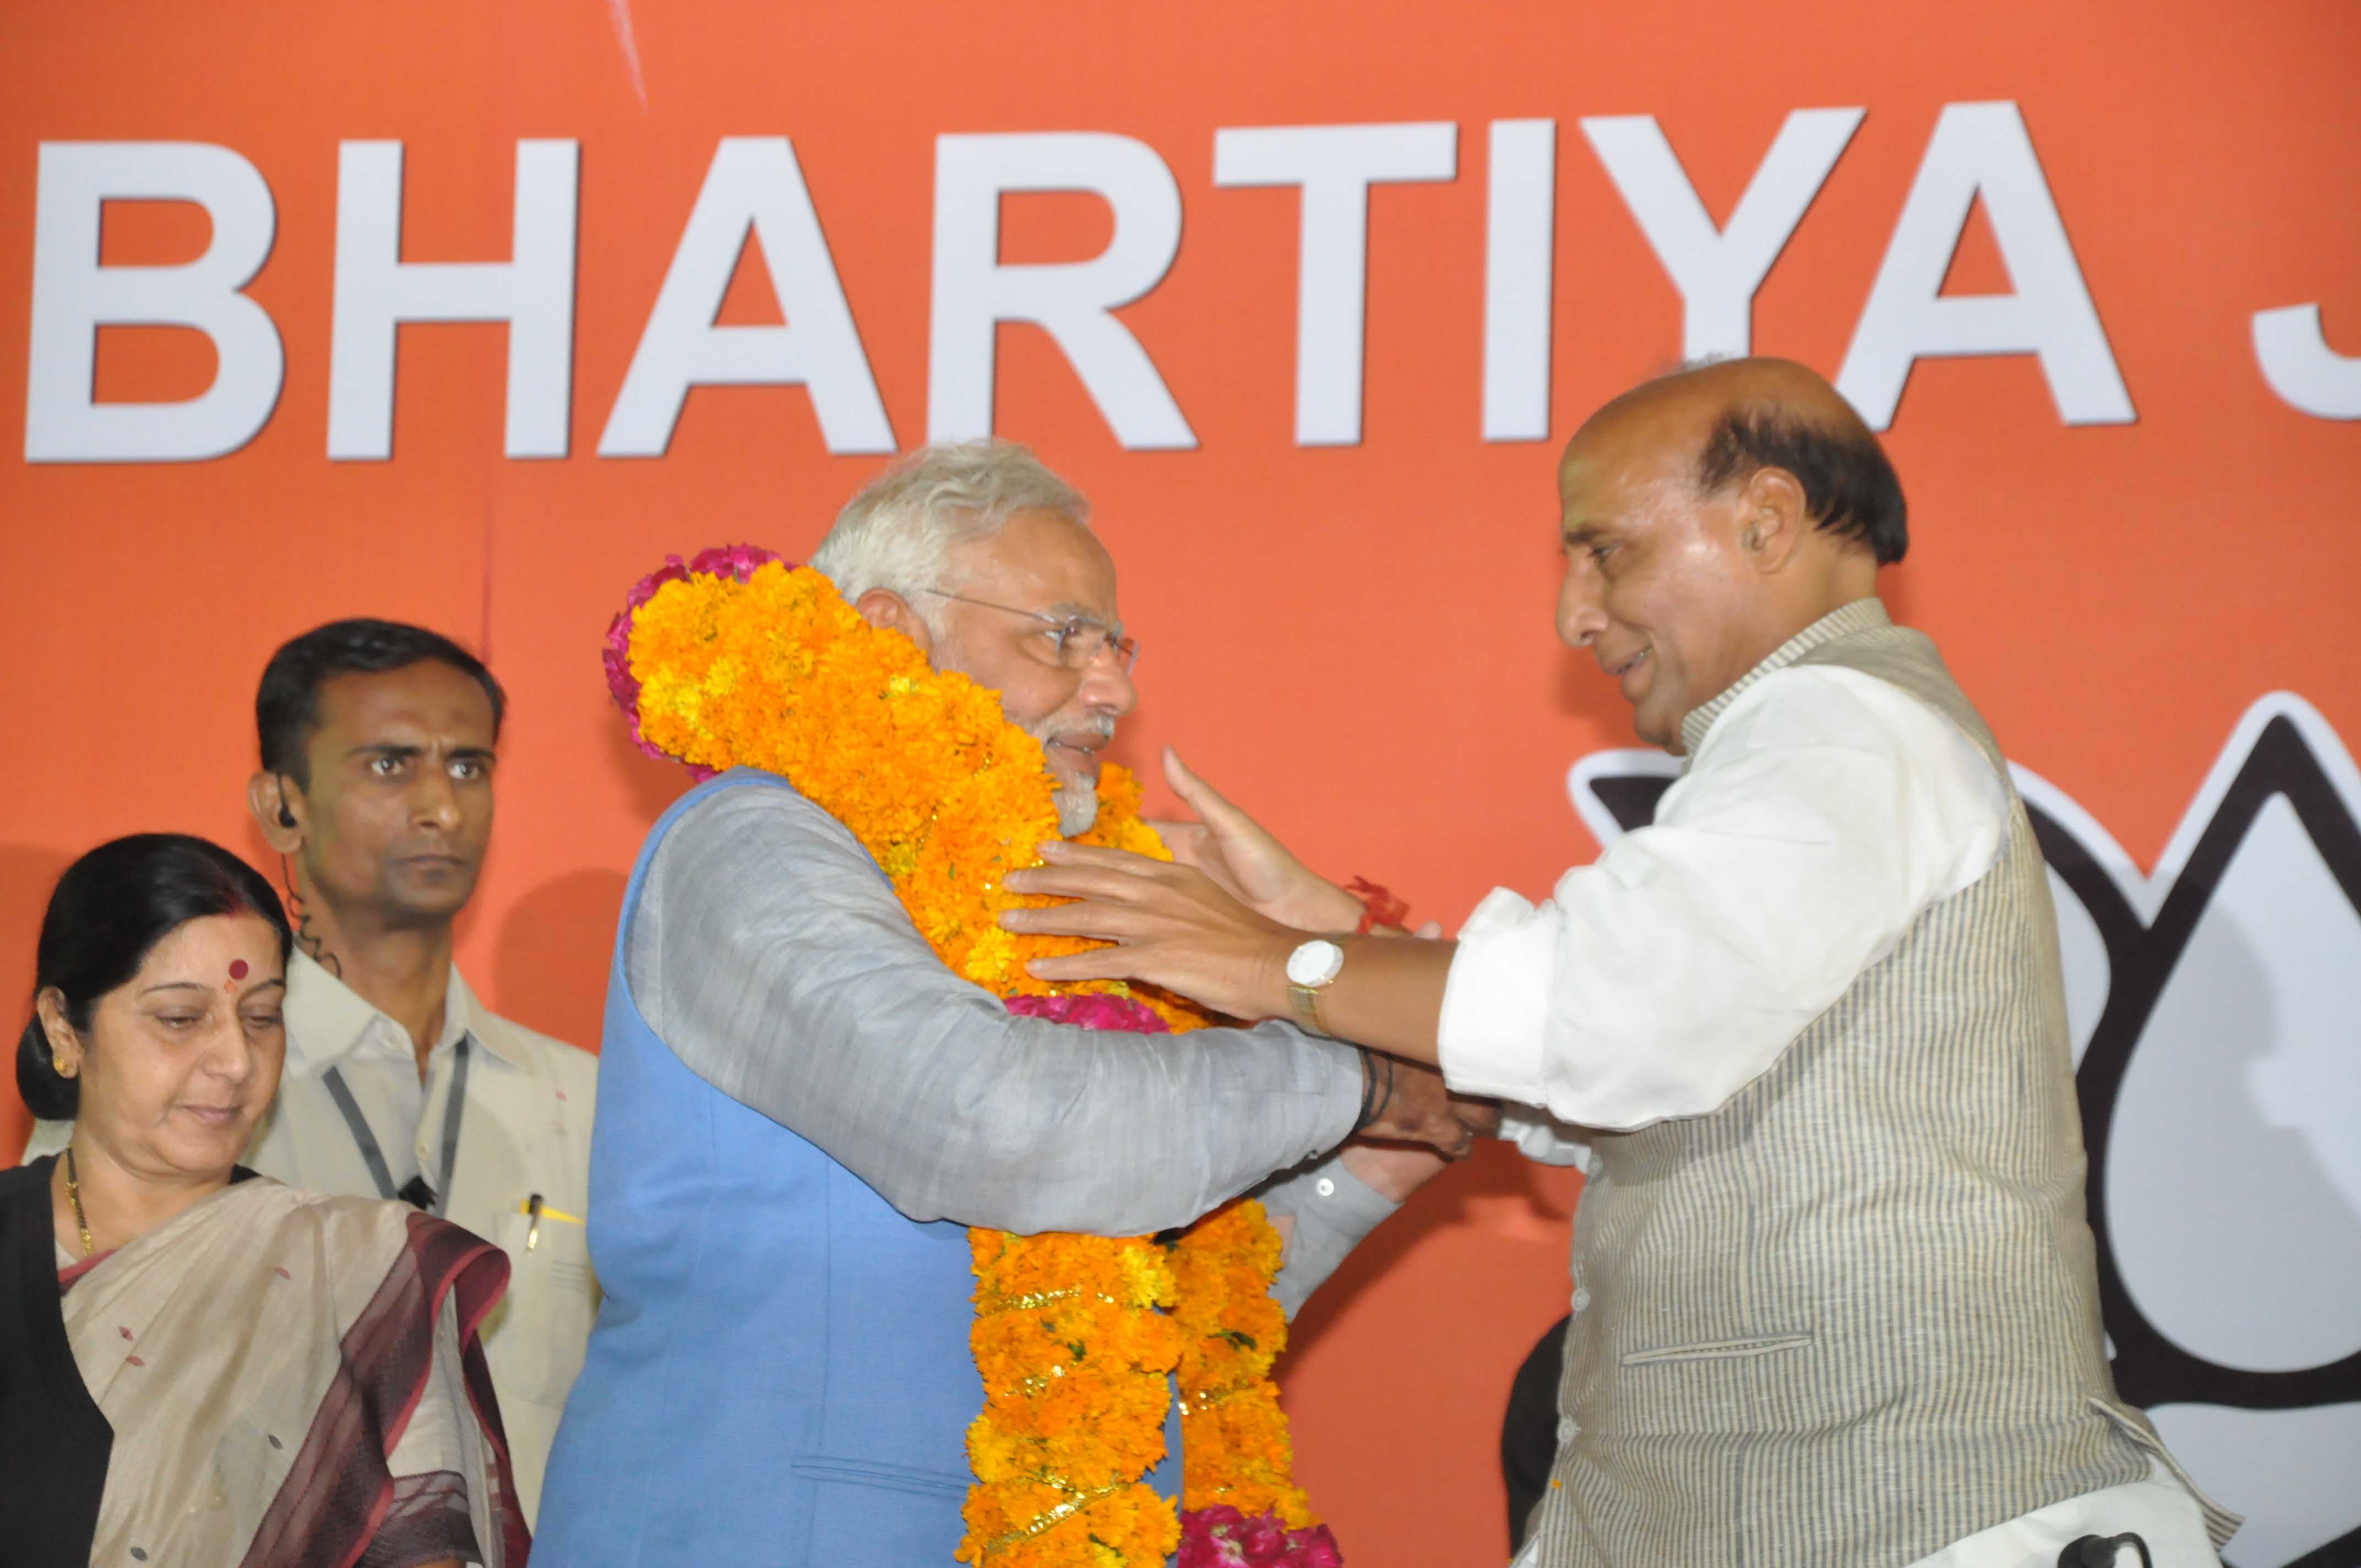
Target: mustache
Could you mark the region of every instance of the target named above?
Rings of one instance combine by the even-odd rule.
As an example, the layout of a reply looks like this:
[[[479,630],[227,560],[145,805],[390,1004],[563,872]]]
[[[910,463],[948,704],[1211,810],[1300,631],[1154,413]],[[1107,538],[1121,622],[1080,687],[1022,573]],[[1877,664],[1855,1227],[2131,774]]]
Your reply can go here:
[[[1047,720],[1032,732],[1035,738],[1046,743],[1060,736],[1090,736],[1104,740],[1112,740],[1116,729],[1116,719],[1111,716],[1097,714],[1072,720],[1052,719]]]

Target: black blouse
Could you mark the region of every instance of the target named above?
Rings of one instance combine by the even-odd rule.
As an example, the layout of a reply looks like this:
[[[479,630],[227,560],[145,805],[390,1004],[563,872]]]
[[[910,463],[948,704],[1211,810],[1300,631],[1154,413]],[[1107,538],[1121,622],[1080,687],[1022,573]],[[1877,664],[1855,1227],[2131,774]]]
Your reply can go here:
[[[113,1441],[113,1431],[89,1394],[72,1354],[63,1321],[49,1183],[56,1156],[0,1173],[0,1540],[14,1568],[87,1568]]]

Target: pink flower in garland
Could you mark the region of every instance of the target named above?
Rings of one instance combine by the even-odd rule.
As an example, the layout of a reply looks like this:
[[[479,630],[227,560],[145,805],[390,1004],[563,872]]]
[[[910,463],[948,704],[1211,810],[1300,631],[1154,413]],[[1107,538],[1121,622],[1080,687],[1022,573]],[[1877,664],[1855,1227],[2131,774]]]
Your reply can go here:
[[[667,555],[664,565],[636,583],[628,594],[624,609],[610,621],[601,656],[611,697],[630,721],[633,741],[647,755],[664,760],[669,755],[645,740],[641,729],[638,705],[640,684],[629,669],[629,648],[632,615],[665,584],[696,575],[729,576],[742,583],[762,565],[785,558],[756,545],[734,544],[708,548],[686,563],[677,555]],[[689,763],[692,773],[700,781],[713,775],[714,770]]]
[[[1103,993],[1072,993],[1053,995],[1017,994],[1003,1000],[1011,1014],[1096,1029],[1148,1034],[1169,1033],[1169,1025],[1145,1004],[1129,997]]]
[[[1342,1568],[1341,1553],[1328,1528],[1323,1524],[1290,1530],[1276,1516],[1267,1513],[1249,1519],[1234,1507],[1219,1505],[1182,1513],[1178,1568]]]

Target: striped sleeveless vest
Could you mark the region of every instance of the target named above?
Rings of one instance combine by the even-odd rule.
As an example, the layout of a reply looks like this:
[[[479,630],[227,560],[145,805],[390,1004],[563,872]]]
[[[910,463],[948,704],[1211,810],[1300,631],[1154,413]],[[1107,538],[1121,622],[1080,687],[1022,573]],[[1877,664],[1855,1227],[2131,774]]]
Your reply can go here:
[[[2118,1401],[2104,1357],[2059,948],[2043,859],[2012,786],[2009,831],[2000,860],[1976,884],[1933,906],[1758,1079],[1715,1113],[1598,1137],[1574,1228],[1575,1313],[1567,1335],[1557,1461],[1531,1530],[1543,1568],[1722,1563],[1757,1568],[1897,1568],[1986,1528],[2081,1493],[2147,1478],[2163,1449],[2145,1417]],[[1923,635],[1892,624],[1874,598],[1850,605],[1809,627],[1683,723],[1691,757],[1718,717],[1759,678],[1789,665],[1839,664],[1891,683],[1956,724],[2006,784],[2001,750]]]

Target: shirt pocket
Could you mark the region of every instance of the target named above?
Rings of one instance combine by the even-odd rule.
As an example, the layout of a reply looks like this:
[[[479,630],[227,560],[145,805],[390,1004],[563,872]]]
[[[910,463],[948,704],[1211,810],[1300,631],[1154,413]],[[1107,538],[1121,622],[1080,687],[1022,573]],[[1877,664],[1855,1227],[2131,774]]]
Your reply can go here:
[[[487,1355],[502,1398],[514,1395],[554,1409],[561,1407],[580,1370],[596,1311],[598,1293],[583,1223],[554,1218],[552,1208],[545,1204],[536,1227],[532,1216],[511,1209],[500,1214],[495,1239],[511,1260],[509,1290],[487,1333]]]

